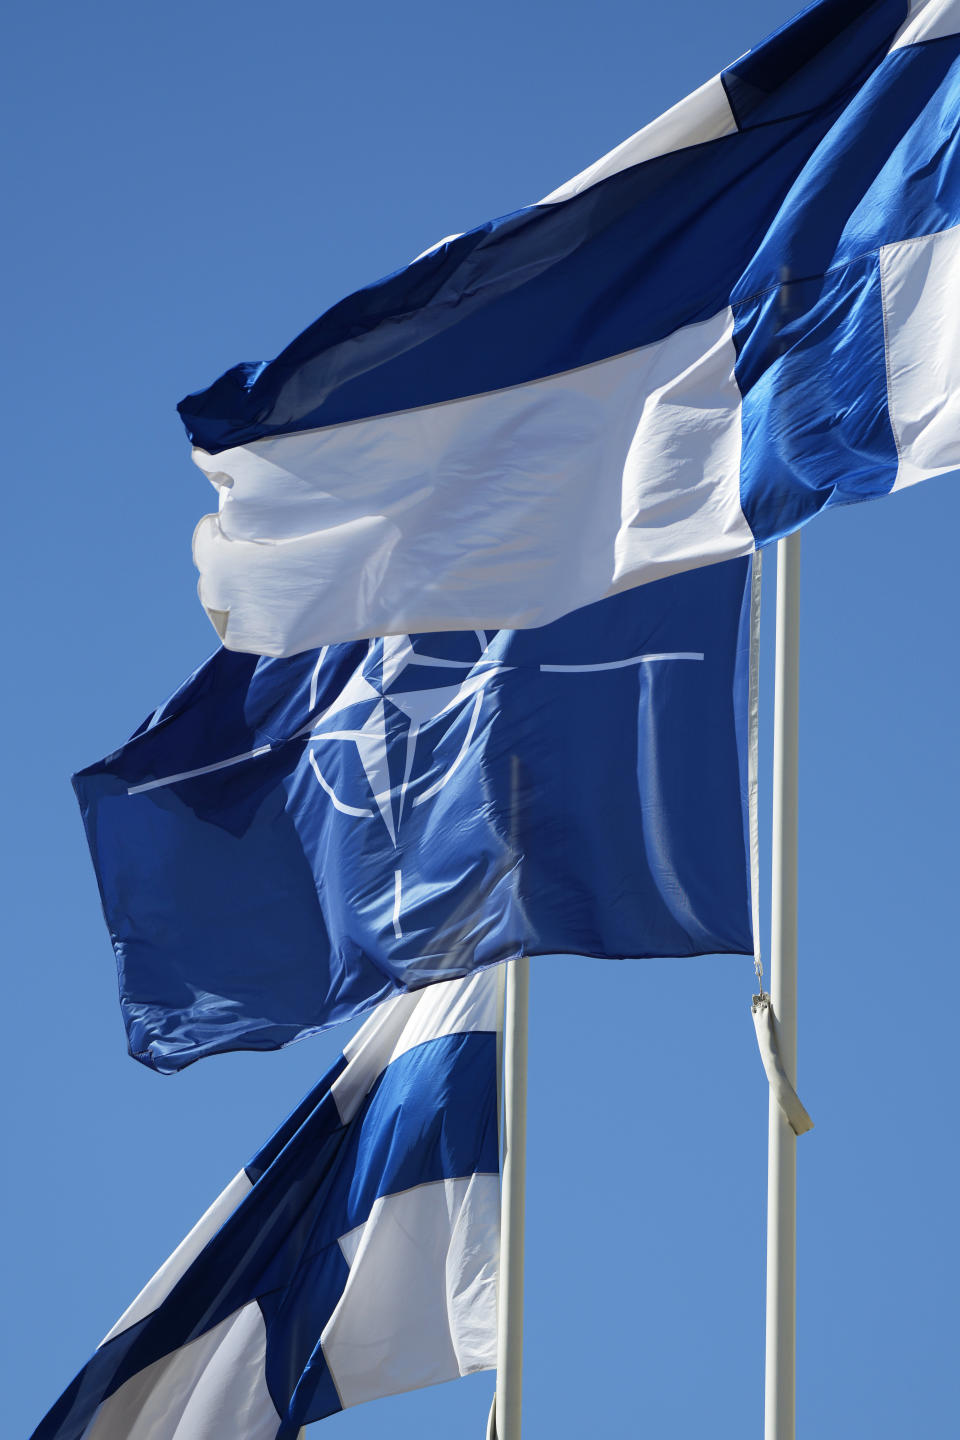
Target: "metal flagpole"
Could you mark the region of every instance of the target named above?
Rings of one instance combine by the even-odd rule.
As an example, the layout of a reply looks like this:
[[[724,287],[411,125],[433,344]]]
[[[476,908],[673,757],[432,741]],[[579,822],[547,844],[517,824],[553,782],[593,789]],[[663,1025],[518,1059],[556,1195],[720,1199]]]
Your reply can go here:
[[[770,993],[782,1063],[791,1084],[797,1088],[797,971],[798,729],[800,532],[778,541],[774,725],[771,908]],[[765,1440],[795,1440],[796,1135],[771,1089],[769,1100],[765,1409]]]
[[[524,1226],[526,1167],[527,1042],[529,997],[529,958],[524,956],[508,963],[504,1022],[503,1091],[504,1142],[502,1168],[500,1252],[498,1296],[498,1337],[496,1390],[494,1402],[495,1440],[520,1440],[522,1399]]]

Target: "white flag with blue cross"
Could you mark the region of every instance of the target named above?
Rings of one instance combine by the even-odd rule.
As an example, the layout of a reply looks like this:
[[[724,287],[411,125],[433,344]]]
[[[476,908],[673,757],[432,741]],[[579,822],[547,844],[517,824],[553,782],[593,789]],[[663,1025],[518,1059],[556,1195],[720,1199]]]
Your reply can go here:
[[[877,497],[960,467],[960,3],[956,0],[820,0],[613,151],[539,202],[445,240],[404,268],[338,303],[269,363],[238,366],[180,405],[197,461],[219,491],[219,512],[200,523],[194,544],[202,599],[227,648],[279,656],[354,637],[435,630],[537,626],[622,589],[752,551],[830,507]]]
[[[390,1000],[365,1023],[332,1069],[232,1182],[123,1315],[33,1434],[33,1440],[295,1440],[301,1426],[367,1400],[420,1388],[496,1365],[496,1295],[499,1217],[497,1094],[497,972],[486,972]]]

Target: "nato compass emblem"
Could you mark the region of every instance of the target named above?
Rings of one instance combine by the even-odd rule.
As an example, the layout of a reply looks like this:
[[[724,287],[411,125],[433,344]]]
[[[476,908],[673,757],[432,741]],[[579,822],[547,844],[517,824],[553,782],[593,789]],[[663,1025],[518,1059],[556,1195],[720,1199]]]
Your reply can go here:
[[[430,637],[433,650],[444,648],[449,654],[424,653],[408,635],[369,641],[365,658],[335,699],[310,725],[308,759],[316,780],[338,812],[359,819],[381,821],[395,850],[401,823],[412,810],[430,801],[444,788],[465,760],[478,726],[486,685],[509,667],[490,655],[487,633],[480,631]],[[447,719],[450,727],[465,714],[466,726],[461,740],[436,770],[436,748],[448,726],[437,737],[436,725]],[[355,747],[365,781],[364,793],[355,793],[356,776],[351,767],[337,764],[336,747],[345,743]],[[321,650],[311,679],[310,708],[315,709],[330,654],[329,646]],[[394,872],[393,931],[401,940],[402,873],[398,862]],[[417,765],[419,739],[428,726],[431,730],[430,763],[425,774]],[[331,770],[340,772],[337,780],[331,779]]]
[[[703,652],[644,653],[596,663],[540,663],[528,654],[535,632],[476,631],[371,639],[359,664],[336,689],[336,699],[315,715],[324,689],[337,687],[347,651],[359,652],[355,646],[323,647],[310,674],[308,721],[286,738],[197,767],[127,786],[130,796],[187,781],[260,759],[293,740],[305,743],[310,768],[317,784],[337,811],[357,821],[384,826],[395,855],[392,929],[397,940],[403,940],[402,915],[403,886],[398,839],[404,820],[443,790],[467,759],[479,727],[487,689],[493,680],[521,671],[579,676],[667,661],[703,661]],[[344,746],[359,760],[359,767],[344,752]]]
[[[365,659],[332,705],[312,723],[309,741],[309,759],[315,776],[337,810],[364,819],[379,814],[394,846],[405,809],[426,803],[446,785],[465,757],[477,727],[486,684],[507,667],[488,657],[488,639],[484,632],[455,636],[461,650],[465,639],[476,652],[469,658],[460,659],[420,653],[407,635],[370,641]],[[457,753],[441,774],[429,783],[415,783],[414,764],[420,730],[445,716],[458,717],[469,706],[468,727]],[[333,741],[354,743],[369,786],[372,805],[353,805],[339,795],[321,768],[325,747]],[[321,650],[311,682],[310,702],[313,709],[328,649]],[[396,767],[390,763],[398,743],[403,753],[402,778],[396,782]],[[367,712],[358,726],[358,710]]]
[[[486,689],[490,682],[515,668],[502,658],[512,632],[481,631],[371,639],[362,663],[339,692],[335,701],[306,726],[308,760],[317,782],[340,814],[383,825],[396,852],[401,824],[413,810],[431,801],[448,783],[466,759],[480,721]],[[656,661],[704,659],[701,651],[636,655],[594,664],[541,664],[531,667],[541,672],[582,674],[621,669]],[[311,679],[309,703],[313,713],[324,684],[324,671],[333,661],[330,646],[321,649]],[[398,855],[394,875],[393,931],[398,941],[402,939],[403,878]],[[359,774],[337,754],[337,746],[354,746],[364,778],[358,788]],[[445,733],[464,717],[459,744],[444,745]],[[418,767],[418,741],[431,763]],[[438,767],[438,749],[447,752]],[[446,720],[439,738],[435,727]]]

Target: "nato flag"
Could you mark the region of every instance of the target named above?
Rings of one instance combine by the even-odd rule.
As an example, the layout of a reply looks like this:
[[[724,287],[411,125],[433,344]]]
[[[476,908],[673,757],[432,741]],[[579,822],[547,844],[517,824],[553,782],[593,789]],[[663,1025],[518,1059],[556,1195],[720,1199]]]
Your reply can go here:
[[[213,1052],[271,1048],[358,1014],[387,997],[520,955],[565,952],[604,958],[752,952],[748,820],[751,561],[737,559],[627,591],[535,630],[420,634],[344,644],[277,660],[220,650],[116,753],[74,777],[118,962],[122,1006],[132,1055],[160,1071],[171,1072]]]

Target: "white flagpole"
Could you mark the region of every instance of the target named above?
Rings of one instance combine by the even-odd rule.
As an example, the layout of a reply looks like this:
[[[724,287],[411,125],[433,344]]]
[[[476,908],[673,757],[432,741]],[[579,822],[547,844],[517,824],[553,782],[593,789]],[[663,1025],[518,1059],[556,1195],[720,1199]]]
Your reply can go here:
[[[524,1224],[526,1173],[527,1040],[529,997],[529,957],[522,957],[508,963],[504,1025],[503,1092],[504,1140],[502,1170],[500,1251],[498,1297],[498,1337],[496,1391],[494,1403],[496,1440],[520,1440],[521,1430],[524,1284]]]
[[[800,533],[778,541],[774,726],[771,909],[770,992],[783,1065],[790,1083],[797,1088],[797,944],[798,679]],[[771,1089],[769,1100],[765,1410],[765,1440],[795,1440],[796,1136]]]

